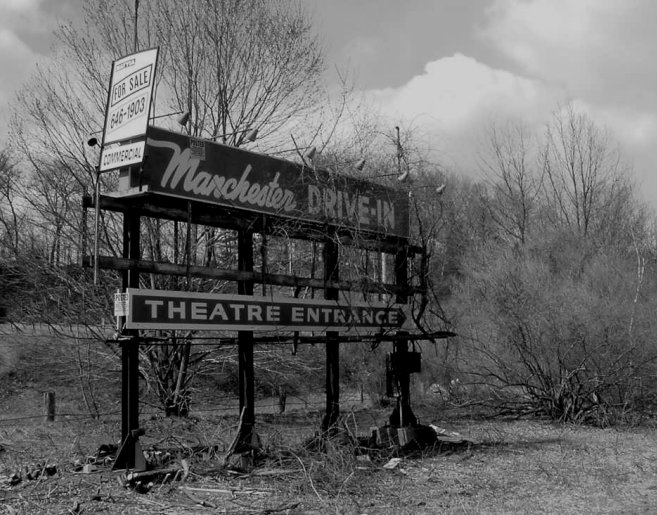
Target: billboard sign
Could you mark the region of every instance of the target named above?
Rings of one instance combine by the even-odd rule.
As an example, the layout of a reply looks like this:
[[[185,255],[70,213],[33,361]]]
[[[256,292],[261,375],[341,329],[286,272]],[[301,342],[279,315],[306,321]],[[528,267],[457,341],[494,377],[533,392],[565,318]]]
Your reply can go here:
[[[312,299],[297,299],[273,296],[265,297],[127,288],[127,297],[116,298],[115,304],[122,304],[121,313],[126,313],[126,329],[220,330],[290,331],[336,331],[392,329],[401,327],[406,319],[402,305],[396,304],[333,301]]]
[[[157,47],[123,57],[113,62],[104,128],[103,146],[113,143],[141,137],[146,134],[155,79],[155,75],[158,52]]]
[[[368,233],[409,237],[409,201],[407,192],[321,169],[312,168],[281,159],[149,126],[145,153],[147,158],[144,164],[140,181],[151,192],[211,203],[227,207],[311,222],[327,223]]]

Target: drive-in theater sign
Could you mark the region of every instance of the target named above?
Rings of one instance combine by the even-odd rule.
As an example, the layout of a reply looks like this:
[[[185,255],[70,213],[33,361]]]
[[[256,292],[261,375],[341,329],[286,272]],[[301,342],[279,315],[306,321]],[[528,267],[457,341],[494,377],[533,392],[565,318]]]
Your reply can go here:
[[[85,257],[85,265],[120,271],[123,286],[115,299],[117,338],[122,350],[122,448],[114,464],[114,468],[145,468],[139,444],[139,344],[167,340],[177,345],[184,341],[189,346],[199,330],[220,332],[216,343],[237,345],[240,422],[236,448],[250,449],[255,433],[254,344],[324,343],[326,354],[326,411],[322,424],[323,432],[337,427],[339,412],[339,352],[341,341],[393,342],[393,351],[389,356],[399,393],[397,405],[389,423],[409,426],[417,422],[410,408],[409,379],[418,356],[409,350],[409,341],[427,338],[426,334],[411,335],[403,329],[408,315],[402,307],[423,286],[411,286],[409,259],[423,251],[409,242],[409,192],[346,175],[249,151],[145,125],[150,116],[150,102],[155,76],[157,52],[156,48],[114,61],[99,172],[119,169],[118,191],[84,199],[83,207],[123,214],[123,251],[121,257],[97,255]],[[268,236],[312,242],[313,263],[320,263],[323,269],[316,278],[314,264],[311,275],[269,273],[267,242]],[[235,231],[235,269],[197,263],[192,237],[194,224],[214,229]],[[174,221],[174,235],[184,223],[187,242],[182,253],[174,252],[174,262],[150,260],[142,247],[143,222],[151,219]],[[384,255],[391,257],[390,274],[393,284],[380,276],[347,281],[340,278],[341,248],[347,244],[374,255],[365,257],[382,264]],[[184,291],[141,289],[143,273],[176,276],[176,283],[190,290],[208,284],[225,287],[230,294]],[[182,330],[167,337],[149,335],[145,330]],[[303,288],[324,298],[296,299]],[[254,248],[260,246],[260,271],[254,267]],[[264,295],[267,288],[270,295],[254,296],[255,284]],[[391,299],[387,304],[372,299]]]
[[[148,157],[142,169],[139,185],[151,192],[173,196],[293,219],[335,224],[364,232],[407,237],[409,232],[409,206],[407,193],[373,183],[300,165],[288,161],[192,137],[149,126],[145,152]]]

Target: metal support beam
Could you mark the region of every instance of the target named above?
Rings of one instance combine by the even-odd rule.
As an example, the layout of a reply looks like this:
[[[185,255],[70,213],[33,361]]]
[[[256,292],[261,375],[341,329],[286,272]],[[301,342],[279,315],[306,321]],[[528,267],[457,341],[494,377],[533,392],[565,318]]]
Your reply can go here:
[[[98,263],[100,269],[121,270],[134,269],[140,272],[176,276],[186,276],[189,269],[191,277],[233,281],[248,280],[278,286],[284,286],[296,288],[312,288],[321,289],[325,287],[369,293],[383,293],[387,294],[404,293],[410,294],[423,293],[422,289],[415,287],[410,287],[403,293],[397,285],[391,283],[383,284],[365,279],[356,281],[327,281],[322,278],[311,278],[269,273],[240,271],[209,266],[194,265],[189,267],[174,263],[143,260],[131,260],[123,258],[106,256],[99,256]],[[93,259],[87,255],[83,260],[83,266],[88,267],[93,266]],[[174,253],[174,261],[179,256]],[[174,225],[174,234],[178,225]]]
[[[417,419],[411,408],[410,399],[410,378],[408,350],[409,341],[406,337],[409,334],[400,330],[397,334],[398,338],[393,341],[393,355],[396,362],[393,366],[395,370],[395,377],[399,391],[398,403],[390,417],[390,426],[399,427],[413,426],[417,425]],[[408,253],[407,249],[403,248],[395,255],[395,283],[403,292],[408,286]],[[408,296],[403,293],[399,293],[396,299],[397,303],[404,304],[408,302]]]
[[[288,223],[274,220],[274,217],[267,217],[267,222],[263,224],[263,217],[258,213],[247,214],[205,203],[198,203],[200,209],[196,209],[197,202],[192,201],[194,205],[192,223],[208,226],[236,230],[249,230],[283,238],[293,238],[309,241],[324,242],[327,232],[327,225],[311,223],[296,219]],[[162,199],[146,195],[124,198],[101,195],[98,202],[101,210],[118,212],[135,211],[141,216],[169,220],[186,221],[188,214],[186,201],[169,197]],[[421,246],[411,245],[407,238],[391,235],[368,235],[345,227],[329,226],[329,230],[336,233],[339,243],[346,246],[354,246],[373,251],[393,253],[402,246],[407,246],[411,254],[420,254],[424,251]],[[83,208],[93,208],[96,203],[93,196],[85,195],[82,200]]]
[[[340,413],[339,368],[339,333],[335,331],[326,331],[326,411],[321,428],[325,432],[335,429]],[[331,238],[324,243],[323,251],[324,271],[324,279],[328,282],[337,282],[339,277],[339,249],[335,239]],[[324,297],[328,300],[339,300],[339,289],[327,287],[324,291]]]
[[[137,470],[145,468],[145,463],[138,438],[141,433],[139,425],[139,332],[135,330],[125,330],[124,335],[134,337],[121,342],[122,376],[122,425],[121,436],[122,446],[118,454],[113,468],[118,469],[128,468]],[[123,230],[123,257],[129,259],[140,259],[140,216],[126,211],[124,215]],[[133,269],[127,269],[122,272],[122,287],[124,292],[127,288],[137,288],[139,284],[139,272]]]
[[[254,387],[254,335],[253,331],[238,331],[238,372],[239,394],[239,406],[241,417],[241,422],[235,450],[241,452],[252,449],[255,438],[255,409],[254,404],[255,400]],[[249,231],[238,231],[238,270],[252,273],[254,265],[253,246],[253,233]],[[238,285],[238,294],[243,295],[253,295],[254,285],[254,280],[239,280]]]

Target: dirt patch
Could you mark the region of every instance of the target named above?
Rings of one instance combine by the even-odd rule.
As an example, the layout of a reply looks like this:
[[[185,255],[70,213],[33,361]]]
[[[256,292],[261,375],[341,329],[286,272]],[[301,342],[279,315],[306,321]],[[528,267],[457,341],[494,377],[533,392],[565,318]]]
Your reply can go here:
[[[384,467],[395,451],[364,455],[343,442],[334,442],[320,451],[305,448],[303,443],[316,432],[315,417],[294,413],[270,418],[257,426],[265,452],[254,469],[242,472],[223,467],[223,457],[237,426],[236,417],[209,417],[184,420],[157,418],[147,421],[147,434],[141,441],[148,457],[160,467],[181,468],[184,460],[186,473],[146,482],[140,486],[126,484],[124,471],[112,472],[108,462],[97,455],[100,445],[114,440],[119,431],[118,424],[88,420],[0,426],[0,496],[0,513],[365,513],[583,513],[649,512],[657,503],[657,433],[652,426],[620,430],[558,425],[539,421],[506,421],[476,420],[463,416],[431,421],[466,436],[475,443],[458,449],[434,448],[404,456],[393,469]],[[386,413],[369,410],[348,414],[343,419],[349,430],[360,430],[373,419],[382,420]],[[27,479],[26,473],[47,466],[56,468]],[[427,408],[424,419],[430,421],[432,413]],[[21,472],[20,481],[10,479]]]

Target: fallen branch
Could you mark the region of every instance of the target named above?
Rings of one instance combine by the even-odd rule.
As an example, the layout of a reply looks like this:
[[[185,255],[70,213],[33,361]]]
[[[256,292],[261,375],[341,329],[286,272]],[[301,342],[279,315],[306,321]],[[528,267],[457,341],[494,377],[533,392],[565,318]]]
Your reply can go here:
[[[169,476],[172,474],[177,474],[182,471],[180,467],[174,467],[174,468],[151,470],[152,471],[135,472],[131,472],[125,475],[125,481],[131,483],[139,481],[143,481],[154,480],[163,477]]]
[[[240,416],[237,430],[234,438],[230,445],[226,455],[224,458],[224,466],[227,465],[229,459],[235,452],[239,439],[241,435],[241,431],[245,414],[246,407],[243,407]]]
[[[251,472],[250,476],[274,476],[294,474],[302,472],[302,469],[292,469],[288,470],[282,469],[283,470],[267,469],[257,470]]]
[[[271,508],[265,509],[261,512],[261,515],[267,515],[280,512],[285,512],[290,511],[295,509],[302,503],[298,502],[295,502],[297,503],[294,503],[283,505],[277,508]]]
[[[236,494],[261,495],[270,495],[275,491],[271,490],[240,489],[219,489],[215,488],[193,487],[185,487],[185,489],[190,491],[210,493],[217,494],[230,494],[234,496]]]
[[[194,503],[204,507],[212,508],[216,508],[217,506],[211,502],[196,498],[196,497],[192,495],[188,488],[182,488],[183,493],[185,493]]]

